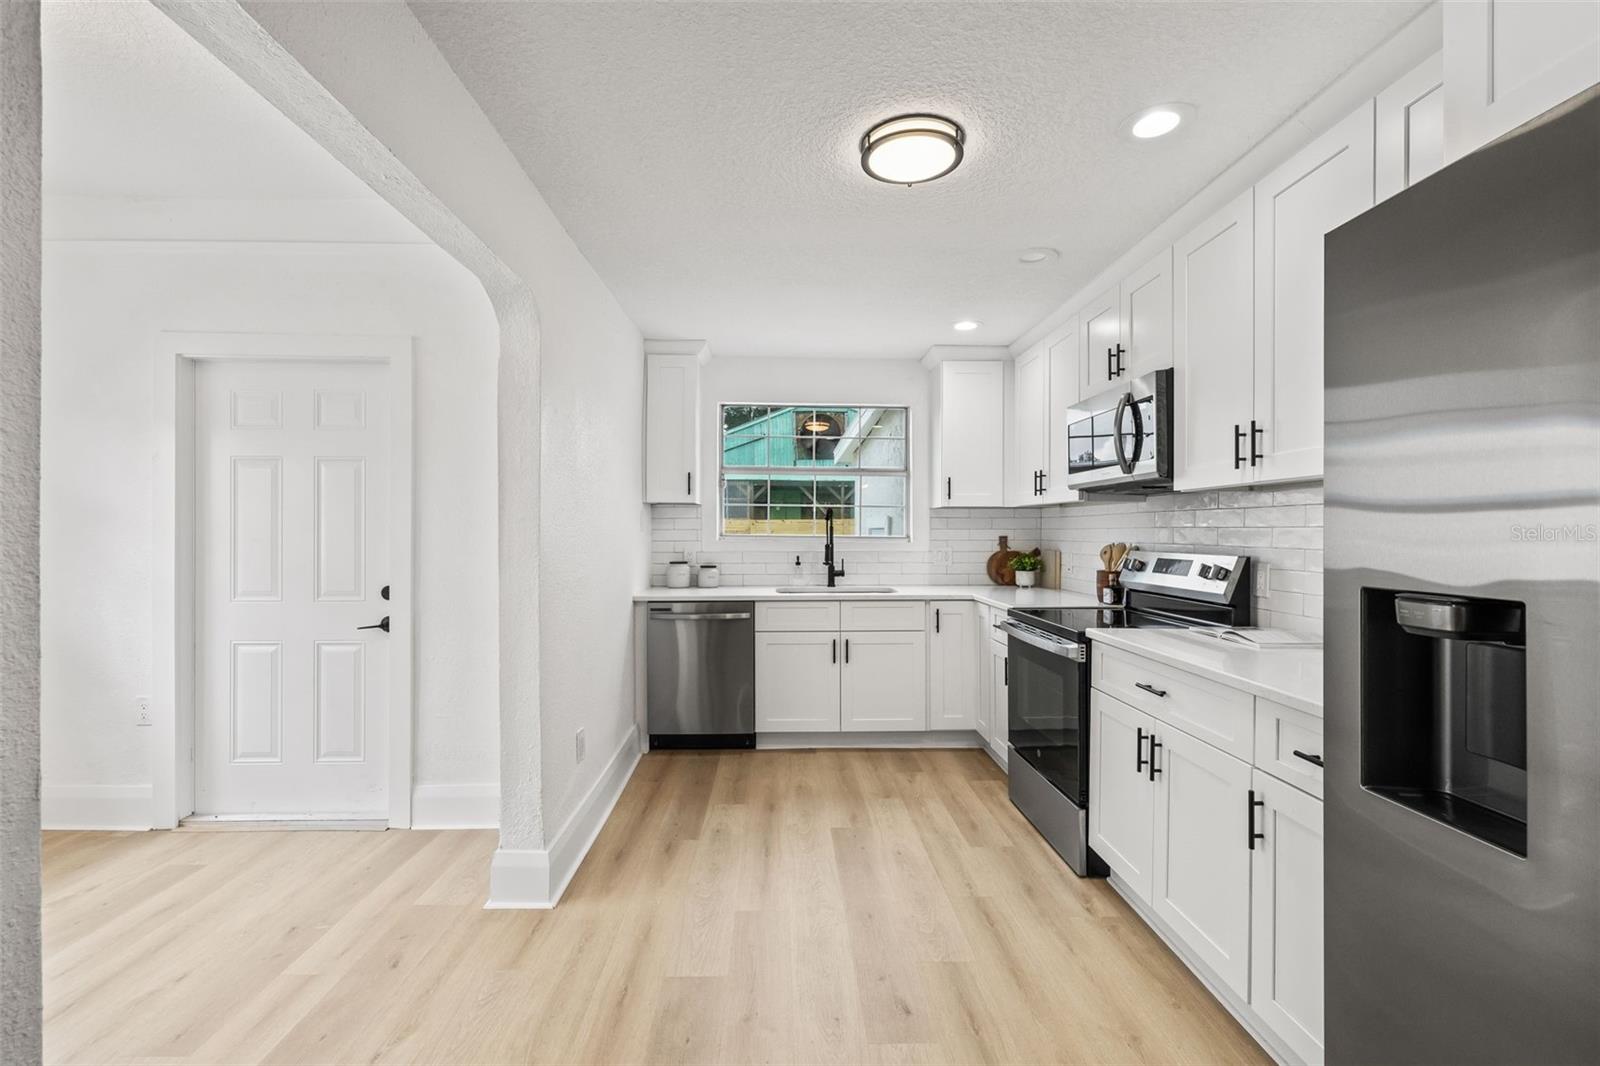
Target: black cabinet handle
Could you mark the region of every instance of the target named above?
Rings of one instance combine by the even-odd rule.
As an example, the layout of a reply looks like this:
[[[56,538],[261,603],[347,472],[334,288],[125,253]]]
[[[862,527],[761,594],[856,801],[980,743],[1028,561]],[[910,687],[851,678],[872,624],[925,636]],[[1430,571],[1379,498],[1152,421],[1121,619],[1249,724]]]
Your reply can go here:
[[[686,472],[686,495],[692,495],[692,472]]]
[[[1156,735],[1152,732],[1149,737],[1150,743],[1150,754],[1148,762],[1148,776],[1150,781],[1154,782],[1156,775],[1162,772],[1156,763],[1156,751],[1164,746],[1156,739]]]
[[[386,633],[390,631],[390,616],[384,616],[379,623],[371,625],[355,627],[358,630],[381,630]]]
[[[1117,367],[1115,374],[1119,377],[1125,373],[1125,365],[1123,357],[1126,353],[1125,347],[1120,343],[1115,346],[1115,352]]]
[[[1320,768],[1324,766],[1324,760],[1320,755],[1310,754],[1297,750],[1293,750],[1292,754],[1296,757],[1308,762]]]
[[[385,584],[380,591],[380,597],[387,602],[391,597],[391,586]]]
[[[1158,689],[1147,683],[1141,682],[1137,682],[1136,687],[1152,694],[1158,697],[1165,698],[1167,695],[1167,691]]]
[[[1147,736],[1141,727],[1136,730],[1137,735],[1136,740],[1136,774],[1144,773],[1147,761],[1144,754],[1144,743]]]
[[[833,638],[832,642],[831,663],[838,664],[838,638]]]
[[[1003,665],[1003,682],[1006,687],[1009,687],[1009,657],[1004,657],[1002,661]]]
[[[935,631],[937,635],[941,630],[941,609],[936,608],[935,615]]]
[[[1265,840],[1265,834],[1256,830],[1255,812],[1256,808],[1265,806],[1264,801],[1256,799],[1257,793],[1253,789],[1248,792],[1247,816],[1248,830],[1247,843],[1249,850],[1255,850],[1256,840]]]
[[[1108,347],[1106,351],[1107,361],[1107,379],[1109,380],[1117,376],[1113,366],[1113,362],[1115,358],[1115,354],[1113,349]]]
[[[1245,461],[1241,450],[1245,434],[1242,428],[1239,424],[1235,424],[1233,429],[1234,437],[1234,451],[1233,468],[1237,470],[1242,467]]]
[[[1256,420],[1252,419],[1250,425],[1250,465],[1254,467],[1265,457],[1257,449],[1257,437],[1264,437],[1264,427],[1259,427]]]
[[[1046,482],[1047,476],[1046,472],[1042,470],[1038,472],[1038,494],[1043,495],[1046,490]]]
[[[947,500],[952,499],[953,493],[953,477],[947,477]]]
[[[844,641],[844,661],[847,666],[850,660],[850,655],[849,651],[850,647],[850,643],[848,637]]]

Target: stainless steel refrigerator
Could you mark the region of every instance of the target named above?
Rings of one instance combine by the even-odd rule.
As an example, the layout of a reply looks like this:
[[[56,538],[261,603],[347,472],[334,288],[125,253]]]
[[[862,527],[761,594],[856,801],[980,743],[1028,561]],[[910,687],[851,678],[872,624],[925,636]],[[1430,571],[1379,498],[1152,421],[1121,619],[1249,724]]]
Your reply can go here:
[[[1600,95],[1591,91],[1450,166],[1331,233],[1326,240],[1326,1041],[1330,1063],[1600,1063]]]

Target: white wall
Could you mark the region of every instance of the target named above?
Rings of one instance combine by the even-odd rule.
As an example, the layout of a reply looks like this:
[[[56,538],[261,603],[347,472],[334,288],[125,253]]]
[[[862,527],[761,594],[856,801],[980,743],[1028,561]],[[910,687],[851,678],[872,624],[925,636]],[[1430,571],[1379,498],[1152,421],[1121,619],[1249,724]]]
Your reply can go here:
[[[132,697],[151,693],[152,341],[161,330],[408,334],[415,336],[416,678],[415,777],[418,823],[427,823],[440,795],[469,800],[478,824],[494,824],[498,749],[495,388],[499,338],[488,300],[474,277],[432,245],[331,245],[52,241],[45,244],[43,472],[42,522],[44,790],[46,824],[101,822],[120,810],[124,824],[149,826],[149,732],[134,726]]]

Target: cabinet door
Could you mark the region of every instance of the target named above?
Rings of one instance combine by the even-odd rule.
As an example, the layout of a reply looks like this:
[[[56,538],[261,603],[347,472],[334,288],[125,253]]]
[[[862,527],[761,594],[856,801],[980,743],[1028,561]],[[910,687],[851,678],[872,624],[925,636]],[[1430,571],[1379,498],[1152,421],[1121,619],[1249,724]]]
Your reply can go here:
[[[971,730],[977,728],[980,695],[978,681],[979,638],[978,629],[978,605],[970,601],[935,601],[928,604],[928,629],[932,634],[931,653],[929,657],[928,728],[935,730]]]
[[[1175,486],[1182,491],[1194,491],[1240,484],[1250,479],[1246,437],[1253,408],[1255,327],[1254,222],[1253,190],[1248,190],[1174,245],[1174,352],[1176,404],[1174,431],[1177,443]]]
[[[1156,783],[1152,906],[1192,951],[1241,997],[1249,996],[1251,855],[1247,838],[1251,768],[1246,763],[1172,728],[1160,727],[1160,746],[1153,754],[1156,764]]]
[[[1256,829],[1263,834],[1252,852],[1252,974],[1249,1000],[1254,1011],[1308,1064],[1324,1061],[1324,872],[1323,803],[1257,770],[1252,779],[1257,799],[1264,805],[1256,809]]]
[[[1004,506],[1004,410],[1005,364],[998,361],[947,362],[940,366],[939,457],[938,468],[942,477],[936,488],[936,506],[974,506],[993,507]]]
[[[1121,286],[1119,315],[1125,352],[1118,364],[1118,380],[1123,381],[1173,365],[1172,335],[1173,328],[1172,249],[1167,248],[1126,279]]]
[[[841,698],[841,727],[845,732],[926,731],[928,724],[927,678],[927,635],[922,632],[851,632],[843,635]]]
[[[841,636],[836,632],[757,632],[756,637],[756,712],[757,732],[838,732],[841,727]]]
[[[1047,459],[1041,502],[1057,503],[1078,502],[1081,494],[1069,488],[1067,480],[1069,459],[1068,436],[1069,412],[1080,396],[1078,323],[1075,317],[1065,323],[1059,337],[1046,345],[1048,366]]]
[[[1323,476],[1323,399],[1324,235],[1374,204],[1373,104],[1370,100],[1255,186],[1257,281],[1255,367],[1255,446],[1262,456],[1255,472],[1256,480],[1294,480]]]
[[[1093,300],[1080,313],[1080,348],[1081,398],[1087,399],[1107,390],[1117,382],[1117,348],[1122,342],[1119,290],[1112,289]]]
[[[1443,54],[1435,53],[1377,96],[1375,110],[1375,152],[1376,200],[1380,202],[1414,184],[1440,168],[1444,162]]]
[[[1456,160],[1600,81],[1600,4],[1581,0],[1454,0],[1444,5],[1445,161]]]
[[[990,728],[985,739],[1003,767],[1007,765],[1009,748],[1008,743],[1009,719],[1009,670],[1006,645],[1002,642],[988,641],[990,708]]]
[[[1040,502],[1040,476],[1046,471],[1049,460],[1046,440],[1048,421],[1048,353],[1043,345],[1037,345],[1016,358],[1013,383],[1015,431],[1016,467],[1013,477],[1013,503],[1024,504]]]
[[[1090,797],[1089,820],[1091,846],[1140,898],[1148,901],[1152,887],[1153,815],[1155,788],[1144,765],[1154,724],[1152,718],[1097,690],[1091,696],[1090,745]]]
[[[699,361],[693,355],[648,355],[646,359],[646,470],[645,503],[695,503],[699,501],[698,445]]]

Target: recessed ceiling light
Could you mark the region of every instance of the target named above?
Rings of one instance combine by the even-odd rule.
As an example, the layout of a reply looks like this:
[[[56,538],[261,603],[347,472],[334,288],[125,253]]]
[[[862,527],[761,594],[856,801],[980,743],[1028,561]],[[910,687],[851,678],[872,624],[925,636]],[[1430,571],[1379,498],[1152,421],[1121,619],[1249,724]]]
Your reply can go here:
[[[860,146],[862,168],[868,175],[880,181],[908,186],[937,179],[953,171],[963,159],[964,130],[956,123],[939,115],[911,114],[888,119],[874,126],[863,136]]]
[[[1022,263],[1032,265],[1052,262],[1059,259],[1059,252],[1053,248],[1043,247],[1035,247],[1026,249],[1018,255],[1018,260]]]
[[[1128,135],[1139,140],[1150,140],[1171,134],[1188,118],[1193,114],[1194,109],[1191,105],[1174,103],[1159,105],[1145,109],[1126,120],[1124,127]]]
[[[953,324],[953,328],[958,331],[971,331],[976,329],[982,324],[978,321],[969,319],[959,321]]]

